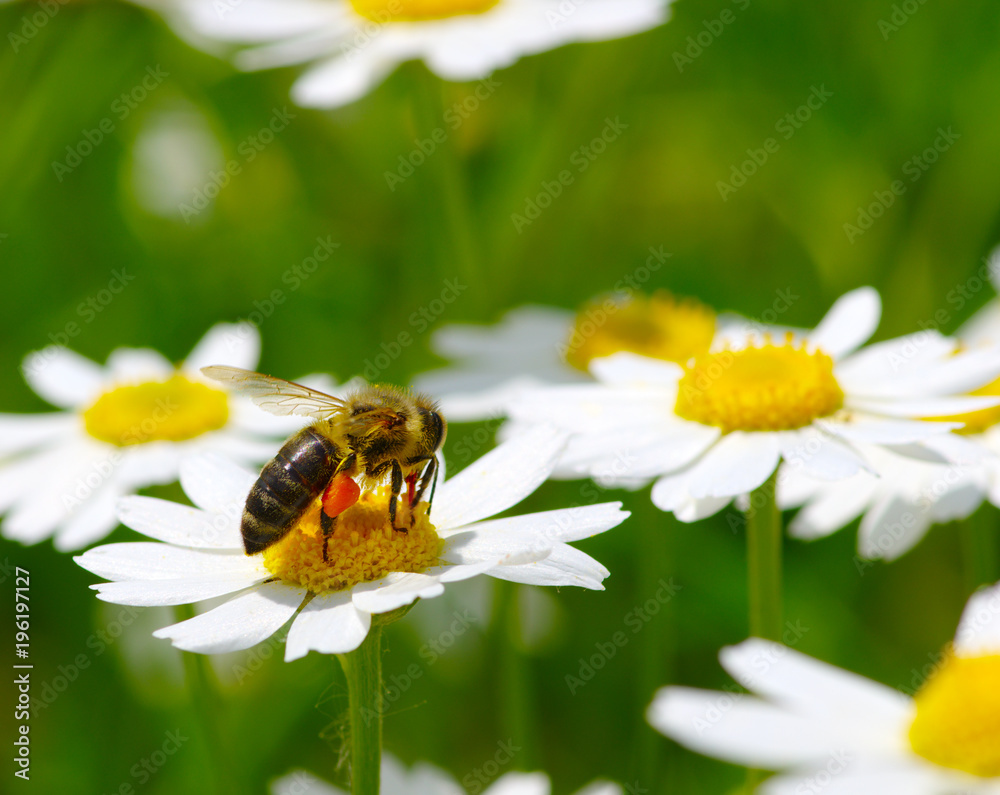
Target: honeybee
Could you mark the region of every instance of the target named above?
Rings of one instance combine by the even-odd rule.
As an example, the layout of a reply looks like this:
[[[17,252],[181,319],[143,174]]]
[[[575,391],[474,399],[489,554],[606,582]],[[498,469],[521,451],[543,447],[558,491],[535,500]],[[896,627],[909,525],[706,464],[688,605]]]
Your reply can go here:
[[[225,365],[201,368],[205,376],[226,384],[274,415],[306,415],[318,420],[292,436],[263,468],[246,501],[241,522],[241,532],[246,555],[258,554],[285,536],[317,496],[322,495],[320,522],[324,534],[323,557],[327,561],[327,540],[333,532],[337,516],[359,499],[360,484],[371,488],[388,473],[391,489],[388,511],[390,524],[401,533],[409,528],[396,527],[397,503],[405,481],[410,508],[419,503],[429,484],[428,513],[437,479],[437,452],[445,440],[447,425],[433,400],[389,385],[367,384],[342,400],[296,383]]]

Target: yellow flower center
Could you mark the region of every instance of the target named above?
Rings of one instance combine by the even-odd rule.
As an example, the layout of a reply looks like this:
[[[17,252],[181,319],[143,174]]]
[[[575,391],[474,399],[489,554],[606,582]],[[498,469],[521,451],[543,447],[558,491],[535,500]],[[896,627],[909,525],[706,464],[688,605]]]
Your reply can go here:
[[[919,755],[939,765],[964,771],[981,777],[1000,777],[1000,655],[961,658],[949,654],[942,665],[926,682],[915,698],[917,713],[909,731],[911,748]]]
[[[570,365],[586,371],[590,360],[622,351],[627,351],[680,363],[709,350],[715,331],[715,312],[693,299],[677,299],[665,291],[658,291],[650,297],[636,295],[628,303],[621,305],[609,299],[587,305],[578,313],[567,347],[566,359]]]
[[[965,423],[964,427],[952,431],[959,434],[980,434],[1000,421],[1000,405],[993,407],[956,415],[931,417],[925,419],[932,421],[948,421]],[[972,396],[989,396],[993,397],[1000,396],[1000,379],[997,379],[969,393]]]
[[[685,368],[685,375],[681,378],[675,411],[682,418],[721,428],[725,431],[777,431],[802,427],[841,408],[844,395],[834,376],[832,359],[821,351],[808,351],[803,343],[796,345],[789,333],[781,345],[774,345],[769,335],[762,346],[736,351],[725,350],[714,354],[701,354]]]
[[[357,13],[380,24],[388,22],[430,20],[462,15],[484,13],[498,4],[501,0],[350,0],[352,6]]]
[[[183,441],[225,426],[229,415],[228,397],[225,393],[177,374],[166,381],[120,386],[102,394],[83,414],[85,429],[94,438],[119,446],[126,446],[155,441]]]
[[[442,542],[426,515],[426,502],[417,504],[411,527],[409,503],[404,498],[398,505],[397,526],[409,528],[405,533],[393,529],[388,518],[389,488],[381,487],[374,492],[365,492],[356,503],[337,517],[333,532],[327,540],[327,561],[323,559],[323,534],[320,524],[320,498],[314,501],[289,533],[280,541],[264,550],[263,558],[266,568],[281,580],[303,586],[314,593],[324,593],[349,588],[359,583],[378,579],[392,572],[421,572],[438,563]]]

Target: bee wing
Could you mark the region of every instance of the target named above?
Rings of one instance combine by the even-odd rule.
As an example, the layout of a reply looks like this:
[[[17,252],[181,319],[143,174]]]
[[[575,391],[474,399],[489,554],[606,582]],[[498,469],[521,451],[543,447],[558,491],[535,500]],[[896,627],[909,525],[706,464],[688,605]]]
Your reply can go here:
[[[208,377],[225,384],[235,391],[249,398],[257,405],[274,415],[303,415],[325,420],[345,410],[345,404],[339,399],[303,385],[266,375],[238,368],[220,365],[201,368],[201,372]]]

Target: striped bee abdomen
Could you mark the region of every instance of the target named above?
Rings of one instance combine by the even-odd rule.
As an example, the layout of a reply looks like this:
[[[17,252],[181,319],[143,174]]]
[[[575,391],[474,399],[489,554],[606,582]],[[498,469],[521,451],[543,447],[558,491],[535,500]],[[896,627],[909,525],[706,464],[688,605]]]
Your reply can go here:
[[[266,464],[248,496],[242,517],[241,530],[246,554],[252,555],[262,551],[285,535],[315,497],[321,493],[331,479],[341,458],[341,453],[333,442],[311,427],[306,427],[287,441],[272,460]]]

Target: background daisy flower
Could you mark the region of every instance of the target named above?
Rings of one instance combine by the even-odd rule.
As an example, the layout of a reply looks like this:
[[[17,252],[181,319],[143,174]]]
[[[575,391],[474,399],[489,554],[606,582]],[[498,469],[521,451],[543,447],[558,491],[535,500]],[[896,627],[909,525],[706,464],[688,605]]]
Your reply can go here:
[[[48,414],[0,416],[0,511],[4,511],[3,534],[28,545],[52,536],[59,550],[78,549],[107,535],[118,524],[114,507],[118,498],[150,485],[176,481],[182,456],[211,450],[245,463],[258,463],[274,455],[277,439],[302,423],[269,415],[246,400],[231,396],[200,374],[202,365],[224,363],[246,368],[256,367],[261,341],[255,325],[245,323],[216,325],[205,334],[182,364],[177,367],[155,350],[123,348],[112,351],[104,367],[64,347],[53,346],[27,356],[21,371],[34,392],[62,411]]]
[[[162,10],[181,32],[203,43],[207,40],[257,45],[238,54],[236,61],[241,68],[258,69],[302,63],[315,63],[292,87],[294,102],[310,107],[336,107],[358,100],[381,82],[402,62],[419,58],[440,78],[454,82],[480,80],[526,56],[573,42],[611,39],[640,32],[665,22],[668,0],[597,0],[568,6],[560,0],[247,0],[226,6],[223,14],[215,4],[198,0],[184,0],[178,3],[151,3]]]
[[[508,772],[491,781],[492,776],[486,777],[483,771],[466,775],[461,785],[447,772],[426,763],[419,763],[408,769],[388,753],[382,756],[380,791],[386,795],[464,795],[468,792],[482,793],[482,795],[551,795],[550,779],[543,773]],[[343,795],[344,791],[321,780],[307,772],[299,770],[291,773],[274,782],[271,787],[271,795]],[[577,792],[577,795],[621,795],[622,787],[610,782],[596,781]],[[506,747],[498,752],[509,754],[516,753],[516,747]]]
[[[900,454],[885,446],[857,443],[858,449],[874,470],[862,470],[847,478],[832,481],[808,476],[796,467],[782,464],[778,478],[778,502],[783,509],[801,508],[787,527],[791,536],[809,540],[827,536],[861,516],[857,545],[859,556],[868,559],[895,560],[921,540],[932,525],[965,519],[978,509],[986,497],[995,502],[998,493],[995,478],[998,463],[984,450],[979,458],[963,461],[931,461]]]
[[[716,313],[692,298],[678,299],[662,290],[649,296],[623,289],[603,298],[593,299],[575,313],[553,307],[525,306],[509,311],[495,326],[453,324],[435,331],[431,344],[436,354],[454,361],[452,365],[416,376],[416,387],[438,398],[446,415],[453,421],[470,421],[502,416],[510,402],[519,394],[536,386],[593,381],[587,366],[594,359],[620,351],[630,351],[678,363],[709,349],[716,331]]]
[[[827,535],[862,515],[857,548],[863,558],[894,560],[916,544],[933,524],[966,519],[986,500],[1000,506],[1000,406],[926,418],[961,423],[952,433],[925,439],[917,449],[889,445],[855,444],[871,467],[841,481],[815,477],[793,462],[783,463],[779,479],[778,498],[783,508],[803,506],[789,526],[790,535],[809,539]],[[927,363],[937,368],[948,367],[958,351],[968,349],[988,356],[1000,346],[1000,312],[990,303],[958,330],[952,340],[932,330],[918,332],[882,346],[881,364],[913,379]],[[968,392],[972,396],[987,398],[1000,396],[1000,379],[994,379]]]
[[[973,594],[963,613],[954,641],[938,658],[936,666],[914,697],[816,660],[779,644],[752,639],[720,652],[722,665],[751,695],[669,687],[659,690],[646,716],[655,728],[692,750],[745,766],[788,771],[766,781],[758,791],[772,795],[819,791],[833,795],[864,793],[906,793],[910,795],[941,795],[1000,792],[1000,622],[1000,585]]]
[[[739,340],[730,334],[725,344],[682,365],[622,353],[592,362],[591,369],[600,384],[541,388],[514,400],[509,412],[515,424],[552,423],[575,434],[559,467],[612,484],[654,479],[652,502],[686,522],[714,514],[738,495],[754,491],[772,475],[782,458],[816,477],[835,480],[872,468],[857,443],[888,445],[905,452],[914,443],[934,445],[944,454],[965,455],[969,448],[954,437],[939,439],[961,423],[929,421],[925,418],[994,406],[996,397],[973,397],[962,394],[995,378],[1000,369],[1000,349],[959,351],[957,342],[943,338],[948,355],[904,355],[906,339],[884,342],[856,351],[877,328],[881,302],[873,288],[861,288],[841,297],[814,330],[798,334],[789,331],[775,336],[754,330]]]
[[[311,650],[337,654],[355,650],[366,637],[374,614],[388,613],[421,598],[440,596],[447,584],[483,574],[515,582],[543,585],[572,585],[599,590],[609,570],[567,543],[609,530],[629,516],[616,502],[484,521],[522,501],[547,478],[566,441],[563,434],[543,428],[502,445],[437,487],[432,525],[421,502],[408,533],[393,532],[387,525],[386,490],[365,496],[340,516],[329,544],[329,564],[323,561],[318,501],[290,533],[259,556],[245,556],[239,528],[243,506],[256,474],[213,456],[186,461],[180,481],[197,508],[152,498],[131,497],[121,501],[120,521],[158,541],[125,543],[96,547],[76,559],[82,567],[112,581],[94,586],[103,601],[133,605],[177,605],[232,595],[228,601],[196,617],[153,633],[190,652],[217,653],[248,648],[270,636],[294,616],[286,641],[286,661],[298,659]],[[400,507],[400,521],[407,521],[408,508]]]

